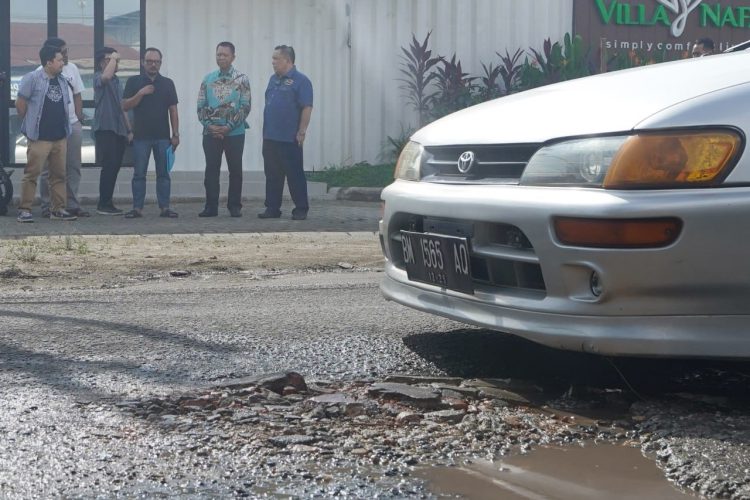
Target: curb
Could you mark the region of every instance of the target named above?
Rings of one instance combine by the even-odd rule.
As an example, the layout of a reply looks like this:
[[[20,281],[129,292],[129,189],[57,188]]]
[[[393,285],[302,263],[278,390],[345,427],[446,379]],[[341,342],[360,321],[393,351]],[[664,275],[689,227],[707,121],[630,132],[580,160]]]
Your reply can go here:
[[[380,202],[380,196],[381,188],[347,188],[331,187],[326,194],[309,196],[309,200],[346,201],[355,201]],[[170,196],[170,202],[175,203],[190,203],[205,202],[205,196]],[[84,205],[95,205],[98,201],[98,197],[94,196],[79,196],[78,201]],[[132,197],[114,195],[113,201],[121,204],[132,202]],[[246,196],[242,195],[242,201],[255,202],[264,200],[263,196]],[[19,196],[15,195],[8,207],[16,207],[19,201]],[[146,201],[147,205],[156,203],[156,198],[147,196]],[[227,199],[226,195],[220,196],[220,203],[224,203]],[[37,205],[40,203],[39,197],[35,195],[34,204]],[[290,196],[285,194],[283,200],[291,200]]]

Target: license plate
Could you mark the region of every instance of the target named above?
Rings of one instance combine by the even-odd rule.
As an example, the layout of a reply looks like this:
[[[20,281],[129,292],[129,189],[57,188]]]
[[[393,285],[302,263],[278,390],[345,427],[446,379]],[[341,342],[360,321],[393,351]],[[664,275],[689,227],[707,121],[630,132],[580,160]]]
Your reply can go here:
[[[448,289],[473,294],[474,290],[471,277],[469,246],[467,238],[463,238],[426,233],[401,231],[401,238],[404,262],[409,280],[435,285]]]

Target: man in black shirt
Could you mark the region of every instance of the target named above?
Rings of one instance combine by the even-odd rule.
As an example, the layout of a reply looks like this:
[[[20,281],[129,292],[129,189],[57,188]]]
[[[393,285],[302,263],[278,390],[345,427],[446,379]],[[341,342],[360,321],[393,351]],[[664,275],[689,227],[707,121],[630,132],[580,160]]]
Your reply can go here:
[[[137,218],[142,217],[146,191],[146,173],[151,152],[153,152],[157,177],[156,184],[157,201],[160,208],[162,217],[176,218],[178,214],[170,209],[171,180],[167,166],[167,148],[175,150],[179,144],[179,123],[177,107],[178,99],[173,81],[161,75],[159,71],[162,61],[162,54],[159,49],[151,47],[145,50],[143,62],[144,73],[128,79],[123,96],[122,107],[124,111],[134,110],[133,142],[134,164],[134,172],[132,181],[133,209],[125,214],[125,218]]]
[[[49,176],[49,184],[52,204],[51,219],[64,220],[73,220],[77,218],[65,210],[66,198],[66,166],[67,137],[70,132],[68,113],[68,108],[73,105],[66,90],[62,85],[66,85],[59,77],[63,68],[64,62],[60,47],[44,46],[39,53],[42,67],[24,76],[19,86],[16,104],[18,114],[23,120],[21,129],[28,139],[27,154],[27,162],[21,185],[21,194],[17,218],[18,222],[35,222],[31,213],[31,208],[36,192],[38,178],[44,164],[48,162]]]

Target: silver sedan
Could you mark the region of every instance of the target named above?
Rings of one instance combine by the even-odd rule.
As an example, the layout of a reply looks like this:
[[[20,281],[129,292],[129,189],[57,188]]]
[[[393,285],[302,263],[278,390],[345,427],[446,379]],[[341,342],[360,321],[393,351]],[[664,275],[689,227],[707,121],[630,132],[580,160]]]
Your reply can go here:
[[[609,355],[750,358],[750,157],[746,153],[746,131],[750,130],[750,53],[739,52],[603,74],[519,93],[455,113],[418,131],[400,156],[396,171],[397,180],[382,193],[385,208],[380,230],[387,268],[381,289],[386,297],[409,307],[520,336],[554,347]]]

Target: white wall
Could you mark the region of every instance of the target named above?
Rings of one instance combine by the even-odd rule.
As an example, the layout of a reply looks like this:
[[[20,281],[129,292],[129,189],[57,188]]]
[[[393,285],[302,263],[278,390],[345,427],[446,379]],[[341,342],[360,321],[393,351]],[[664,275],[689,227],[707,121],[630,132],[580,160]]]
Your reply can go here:
[[[531,47],[540,49],[544,37],[558,40],[572,28],[572,0],[175,0],[148,0],[146,12],[147,44],[160,48],[164,54],[163,73],[175,81],[180,102],[182,147],[177,156],[177,168],[181,170],[202,170],[204,166],[200,126],[196,118],[195,103],[202,76],[215,69],[214,53],[216,44],[223,40],[232,41],[237,47],[235,66],[250,77],[254,105],[249,120],[251,128],[246,139],[244,166],[245,170],[262,170],[261,139],[263,95],[271,70],[271,56],[274,45],[292,44],[297,54],[297,68],[311,78],[315,92],[315,106],[305,148],[305,165],[308,170],[361,161],[376,162],[388,135],[399,135],[402,125],[416,125],[416,117],[401,94],[398,81],[401,47],[409,44],[413,32],[421,41],[430,30],[433,53],[450,57],[456,52],[465,70],[475,75],[482,73],[481,63],[500,63],[495,53]]]

